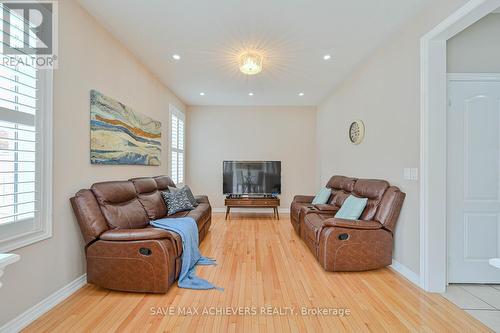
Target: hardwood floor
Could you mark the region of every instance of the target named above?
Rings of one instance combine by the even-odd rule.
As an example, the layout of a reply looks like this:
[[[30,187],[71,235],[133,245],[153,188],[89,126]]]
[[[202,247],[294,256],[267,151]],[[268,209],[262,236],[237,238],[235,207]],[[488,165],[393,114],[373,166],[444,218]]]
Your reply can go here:
[[[180,289],[176,286],[163,295],[141,294],[114,292],[87,285],[62,303],[26,328],[24,332],[75,332],[88,331],[111,332],[174,331],[199,332],[290,331],[294,332],[349,331],[393,332],[412,331],[438,332],[445,331],[468,332],[490,332],[488,328],[438,294],[425,293],[398,274],[389,269],[357,273],[331,273],[323,271],[303,242],[293,231],[288,216],[279,221],[271,219],[269,215],[240,215],[233,213],[230,220],[224,221],[224,214],[215,214],[211,231],[200,247],[204,255],[217,258],[218,266],[199,267],[197,271],[199,275],[226,289],[203,291]],[[314,313],[319,307],[331,313],[327,314]],[[335,309],[345,309],[349,314],[334,313]],[[307,314],[302,313],[303,308],[312,312]],[[233,315],[231,311],[243,311]],[[228,315],[220,315],[223,310]]]

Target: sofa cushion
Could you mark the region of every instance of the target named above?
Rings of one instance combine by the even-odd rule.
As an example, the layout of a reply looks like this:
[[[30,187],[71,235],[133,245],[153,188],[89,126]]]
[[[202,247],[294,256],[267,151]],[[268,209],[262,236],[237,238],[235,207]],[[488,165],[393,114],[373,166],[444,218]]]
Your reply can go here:
[[[299,221],[300,216],[300,212],[302,209],[306,209],[308,207],[312,206],[311,203],[307,203],[297,202],[293,201],[291,205],[291,218],[297,221]]]
[[[352,192],[357,195],[357,196],[375,200],[380,200],[385,192],[389,186],[389,182],[382,180],[364,179],[360,179],[356,181],[354,188]]]
[[[144,208],[150,220],[158,219],[167,216],[167,208],[162,197],[160,192],[157,189],[157,183],[153,178],[149,177],[145,177],[143,178],[136,178],[129,180],[133,183],[137,193],[138,193],[138,199]]]
[[[368,198],[367,204],[360,218],[360,219],[365,220],[372,220],[375,216],[381,200],[383,195],[389,186],[388,182],[383,180],[365,179],[359,179],[356,183],[354,187],[353,192],[356,196],[361,197]]]
[[[380,202],[379,207],[375,216],[374,219],[379,222],[383,224],[386,229],[393,231],[397,220],[398,219],[405,196],[405,194],[396,187],[391,185],[386,191]]]
[[[209,201],[208,196],[204,195],[196,195],[195,198],[198,204],[200,203],[204,203],[209,204]]]
[[[187,217],[191,217],[196,221],[198,228],[199,231],[203,228],[207,221],[210,219],[211,209],[210,205],[205,203],[200,203],[197,207],[192,210],[188,211],[184,211],[178,212],[168,217],[174,218]]]
[[[151,177],[138,177],[140,178],[135,178],[129,179],[133,184],[135,188],[137,193],[141,194],[142,193],[150,193],[156,191],[157,191],[157,184],[155,180]]]
[[[331,177],[326,186],[327,187],[336,190],[342,190],[346,192],[352,192],[357,179],[343,176],[334,176],[332,177]]]
[[[86,244],[87,244],[94,240],[102,233],[107,230],[109,227],[103,215],[102,215],[100,207],[92,191],[85,189],[77,192],[75,196],[70,200]]]
[[[153,177],[153,178],[157,184],[157,189],[160,191],[168,191],[168,187],[176,187],[175,183],[174,183],[170,177],[166,176],[156,176],[158,177]]]
[[[342,190],[337,190],[339,191],[336,191],[332,197],[332,198],[329,203],[338,207],[341,207],[346,199],[349,197],[350,193],[351,192],[346,192]]]
[[[139,201],[133,183],[129,181],[112,181],[93,184],[91,189],[95,196],[103,214],[108,224],[111,228],[128,229],[142,228],[149,224],[149,219],[144,208]]]
[[[327,219],[332,217],[331,215],[319,214],[310,213],[306,215],[305,214],[303,228],[301,229],[303,233],[303,237],[305,236],[315,243],[317,244],[319,240],[319,233],[323,227],[323,222]]]
[[[201,230],[210,217],[211,211],[210,205],[206,204],[199,204],[196,208],[188,212],[187,216],[194,218],[197,223],[199,231],[200,230]]]

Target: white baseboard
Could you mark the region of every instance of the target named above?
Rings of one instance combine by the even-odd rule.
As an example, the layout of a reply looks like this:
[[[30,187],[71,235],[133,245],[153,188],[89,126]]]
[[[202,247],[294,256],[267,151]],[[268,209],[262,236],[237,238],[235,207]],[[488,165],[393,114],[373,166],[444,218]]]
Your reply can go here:
[[[393,259],[392,261],[392,265],[390,265],[391,268],[403,276],[411,282],[417,286],[420,287],[420,279],[419,275],[414,272],[407,267],[397,261]]]
[[[247,208],[231,208],[231,212],[244,213],[273,213],[272,208],[251,208],[253,209]],[[214,208],[211,210],[215,213],[224,213],[226,212],[226,208]],[[287,208],[278,208],[278,212],[281,214],[289,213],[291,209]]]
[[[0,328],[0,333],[15,333],[20,331],[41,316],[47,312],[67,298],[81,288],[87,283],[86,278],[86,274],[84,274],[57,291],[50,295],[46,298],[26,311],[10,321],[1,327]]]

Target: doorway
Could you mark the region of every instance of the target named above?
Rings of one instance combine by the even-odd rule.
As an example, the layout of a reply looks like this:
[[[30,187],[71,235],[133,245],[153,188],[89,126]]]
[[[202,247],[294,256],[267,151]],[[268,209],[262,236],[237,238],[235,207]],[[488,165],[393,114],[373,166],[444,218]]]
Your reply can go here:
[[[500,7],[500,0],[471,0],[424,36],[421,40],[421,142],[420,223],[420,285],[424,290],[434,292],[444,292],[448,283],[447,272],[447,208],[447,151],[447,50],[446,45],[448,40],[490,13]]]
[[[500,271],[489,264],[490,259],[500,257],[500,74],[448,74],[447,143],[447,221],[448,283],[485,283],[500,284]]]

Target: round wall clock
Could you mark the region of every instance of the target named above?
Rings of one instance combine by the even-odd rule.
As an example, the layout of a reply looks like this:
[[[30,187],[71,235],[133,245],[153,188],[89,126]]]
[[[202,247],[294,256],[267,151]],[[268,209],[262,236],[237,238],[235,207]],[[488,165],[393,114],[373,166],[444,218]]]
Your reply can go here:
[[[350,124],[349,131],[349,138],[352,143],[356,145],[360,144],[363,141],[365,133],[365,128],[364,123],[360,120],[355,120]]]

